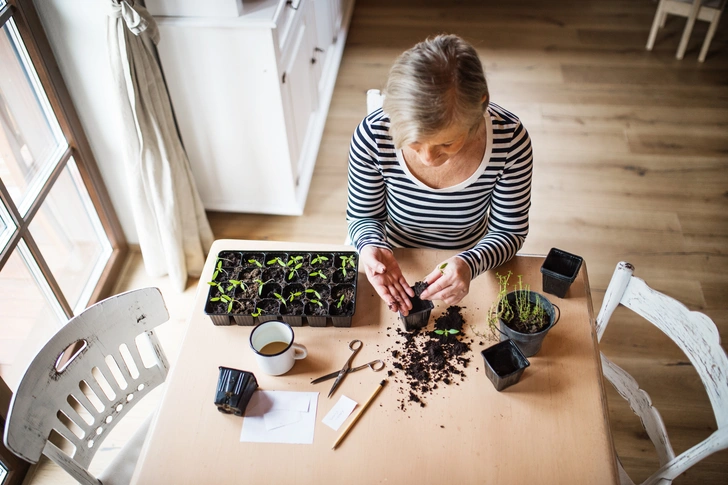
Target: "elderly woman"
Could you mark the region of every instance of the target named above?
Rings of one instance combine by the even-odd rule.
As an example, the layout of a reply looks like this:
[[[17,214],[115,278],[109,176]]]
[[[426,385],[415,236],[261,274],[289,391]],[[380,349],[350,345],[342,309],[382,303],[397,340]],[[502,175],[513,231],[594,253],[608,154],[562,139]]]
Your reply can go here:
[[[421,295],[422,299],[441,300],[452,306],[467,295],[472,278],[511,259],[523,245],[528,231],[532,168],[532,150],[528,133],[516,116],[490,101],[484,70],[474,48],[456,35],[440,35],[420,43],[402,54],[392,66],[384,92],[383,108],[370,114],[360,123],[352,137],[349,158],[347,217],[349,234],[360,255],[360,261],[373,287],[392,310],[407,315],[412,306],[409,298],[414,295],[392,252],[392,247],[406,247],[463,250],[459,254],[438,264],[426,278],[429,286]]]

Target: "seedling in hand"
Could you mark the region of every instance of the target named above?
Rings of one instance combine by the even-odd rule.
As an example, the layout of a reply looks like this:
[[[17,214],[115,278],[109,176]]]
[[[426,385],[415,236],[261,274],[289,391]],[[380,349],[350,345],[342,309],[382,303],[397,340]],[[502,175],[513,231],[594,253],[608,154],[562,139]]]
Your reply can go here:
[[[442,276],[443,275],[446,273],[444,271],[448,264],[447,262],[443,262],[438,268]]]

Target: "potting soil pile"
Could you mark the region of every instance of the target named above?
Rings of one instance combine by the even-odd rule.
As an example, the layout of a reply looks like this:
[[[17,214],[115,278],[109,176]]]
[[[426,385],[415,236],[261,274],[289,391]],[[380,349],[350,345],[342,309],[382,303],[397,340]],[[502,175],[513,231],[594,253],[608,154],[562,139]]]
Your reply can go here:
[[[394,377],[394,382],[399,384],[399,391],[402,396],[398,401],[400,409],[405,410],[410,405],[426,406],[426,396],[432,395],[433,391],[444,385],[458,385],[465,377],[464,370],[470,362],[470,357],[465,356],[471,351],[470,345],[475,342],[463,333],[464,320],[460,312],[461,306],[451,306],[439,317],[435,320],[435,330],[446,331],[442,334],[422,329],[408,333],[400,328],[396,328],[396,339],[393,346],[387,349],[393,360],[392,364],[396,371],[389,371],[389,375]],[[457,333],[446,332],[457,329]],[[387,331],[393,331],[388,326]]]

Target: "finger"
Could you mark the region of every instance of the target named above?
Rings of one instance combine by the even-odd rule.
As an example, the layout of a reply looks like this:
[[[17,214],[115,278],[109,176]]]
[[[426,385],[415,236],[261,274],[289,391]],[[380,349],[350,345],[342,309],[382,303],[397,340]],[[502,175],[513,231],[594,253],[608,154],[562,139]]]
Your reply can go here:
[[[443,276],[443,273],[437,268],[434,270],[429,274],[425,277],[425,281],[430,285],[434,283],[436,281]]]
[[[415,296],[414,290],[411,287],[403,276],[402,276],[399,281],[400,284],[404,289],[407,295],[411,298]]]
[[[438,277],[433,283],[429,284],[429,286],[421,293],[420,298],[425,299],[431,300],[436,299],[442,300],[445,295],[441,293],[448,286],[446,278],[442,278]]]

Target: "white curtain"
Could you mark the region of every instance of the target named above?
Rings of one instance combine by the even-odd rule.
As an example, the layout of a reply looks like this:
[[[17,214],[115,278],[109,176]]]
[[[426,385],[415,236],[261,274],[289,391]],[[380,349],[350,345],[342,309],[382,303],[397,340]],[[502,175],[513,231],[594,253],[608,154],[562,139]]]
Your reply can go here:
[[[108,21],[108,47],[113,77],[118,88],[120,105],[125,127],[120,136],[124,141],[126,152],[129,194],[145,267],[150,276],[169,275],[171,280],[180,291],[184,291],[188,276],[200,277],[206,254],[213,240],[212,233],[193,178],[187,156],[183,148],[176,128],[169,96],[154,49],[150,42],[158,43],[159,35],[154,18],[140,5],[133,5],[134,1],[110,0],[111,10]]]

